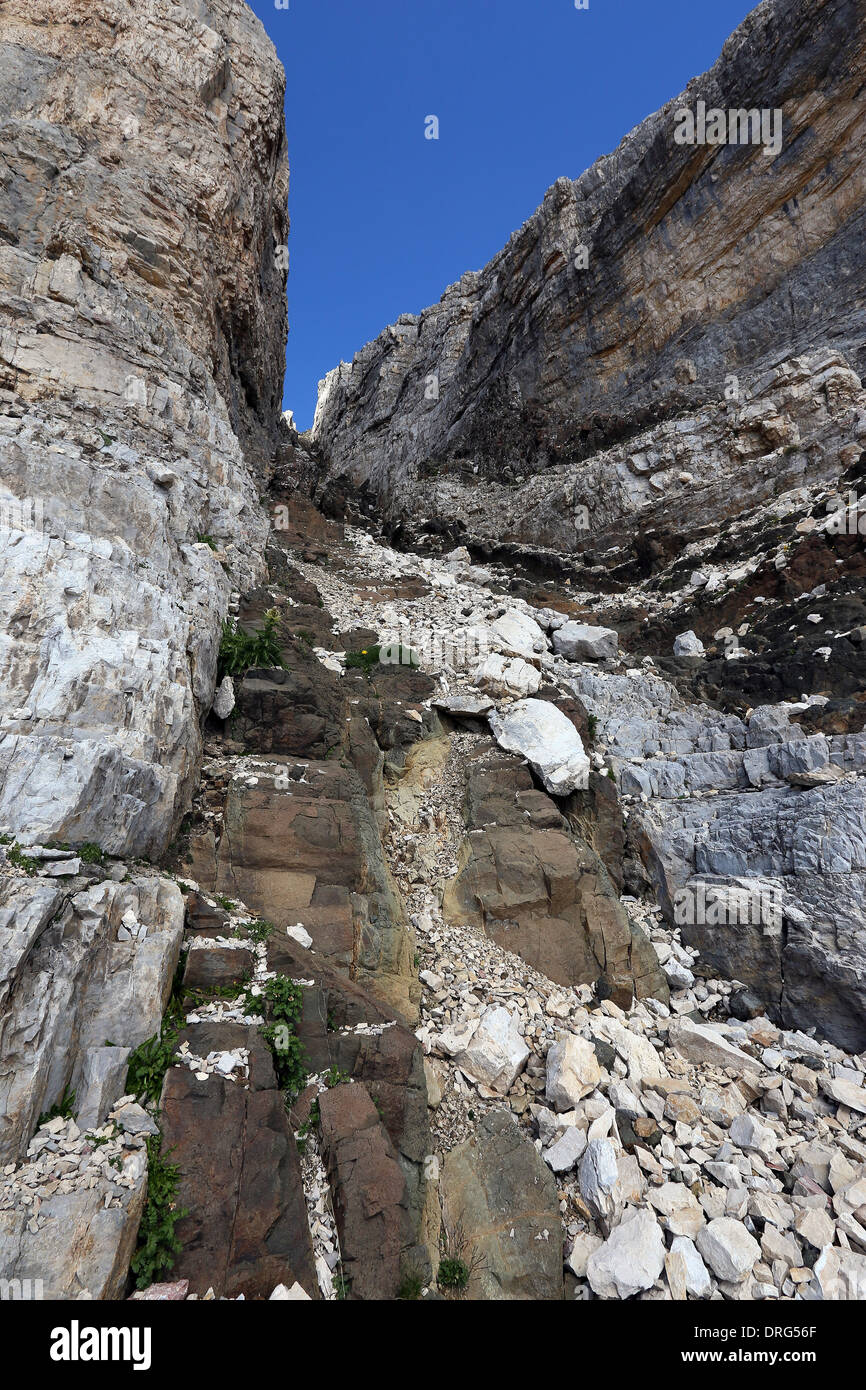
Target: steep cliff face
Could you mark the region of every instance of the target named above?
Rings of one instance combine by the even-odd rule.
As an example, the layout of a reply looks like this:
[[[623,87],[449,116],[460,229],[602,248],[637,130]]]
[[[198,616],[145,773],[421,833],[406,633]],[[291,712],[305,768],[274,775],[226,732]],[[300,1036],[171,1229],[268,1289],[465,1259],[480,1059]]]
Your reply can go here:
[[[512,541],[582,556],[620,546],[628,553],[636,527],[677,530],[686,506],[691,530],[803,483],[837,477],[844,446],[864,434],[864,398],[856,372],[865,366],[866,240],[864,233],[866,16],[857,0],[764,0],[727,42],[717,63],[577,180],[559,179],[535,214],[483,271],[467,274],[419,317],[406,315],[322,382],[313,434],[328,460],[328,493],[360,491],[410,534],[439,529],[470,541]],[[783,112],[781,149],[770,154],[763,144],[678,144],[678,112],[711,109]]]
[[[267,473],[278,435],[284,349],[287,164],[282,113],[284,73],[260,23],[240,0],[183,7],[156,0],[72,0],[63,7],[7,0],[2,12],[0,119],[0,488],[4,524],[0,530],[0,825],[21,840],[93,841],[109,852],[156,855],[165,847],[187,797],[200,757],[199,717],[212,700],[220,625],[232,586],[249,587],[262,575],[267,523],[259,507],[255,477]]]

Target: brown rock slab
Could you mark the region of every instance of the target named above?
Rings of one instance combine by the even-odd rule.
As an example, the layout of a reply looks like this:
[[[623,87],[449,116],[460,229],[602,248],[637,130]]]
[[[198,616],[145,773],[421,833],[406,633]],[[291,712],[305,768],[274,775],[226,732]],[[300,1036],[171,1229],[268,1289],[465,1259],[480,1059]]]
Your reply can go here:
[[[392,1142],[364,1085],[338,1085],[320,1097],[322,1147],[332,1191],[345,1272],[353,1300],[393,1299],[398,1293],[414,1241],[406,1181]]]
[[[214,1076],[202,1083],[186,1067],[168,1070],[162,1092],[163,1145],[181,1172],[177,1202],[190,1213],[175,1228],[183,1247],[172,1273],[178,1279],[188,1279],[190,1291],[202,1295],[212,1286],[217,1297],[268,1299],[276,1284],[299,1282],[312,1299],[319,1295],[296,1144],[289,1128],[281,1091],[254,1091]]]

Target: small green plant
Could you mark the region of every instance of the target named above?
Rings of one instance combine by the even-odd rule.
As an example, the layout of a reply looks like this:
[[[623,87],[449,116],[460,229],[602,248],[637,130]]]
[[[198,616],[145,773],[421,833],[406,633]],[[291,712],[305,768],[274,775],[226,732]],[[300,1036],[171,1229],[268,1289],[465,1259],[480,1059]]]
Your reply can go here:
[[[318,1128],[320,1121],[320,1109],[318,1097],[312,1103],[310,1107],[308,1118],[299,1128],[297,1132],[300,1140],[305,1141],[310,1133],[314,1128]]]
[[[277,631],[279,623],[279,615],[276,609],[269,609],[264,615],[262,627],[258,632],[247,633],[228,618],[224,623],[219,653],[218,678],[222,679],[225,675],[242,676],[249,670],[256,667],[269,668],[282,667],[281,646]]]
[[[102,864],[106,857],[104,852],[99,845],[93,842],[87,842],[78,848],[77,853],[83,862],[95,864]]]
[[[330,1089],[342,1084],[349,1082],[351,1078],[348,1073],[342,1071],[333,1064],[323,1077],[326,1086]]]
[[[163,1022],[161,1033],[153,1036],[138,1046],[130,1055],[125,1088],[127,1093],[144,1098],[145,1102],[155,1103],[159,1101],[165,1074],[174,1059],[177,1037],[177,1029],[173,1020],[166,1018]]]
[[[140,1226],[138,1248],[131,1262],[131,1269],[136,1278],[136,1286],[140,1291],[154,1283],[157,1275],[172,1270],[182,1246],[175,1232],[176,1224],[188,1214],[188,1209],[178,1209],[176,1202],[180,1179],[179,1168],[167,1161],[167,1156],[161,1153],[161,1135],[154,1135],[147,1138],[148,1172],[147,1200]]]
[[[344,1301],[348,1299],[351,1286],[350,1280],[345,1275],[338,1275],[334,1277],[333,1282],[336,1293],[336,1297],[338,1301]]]
[[[76,1093],[66,1086],[59,1101],[46,1112],[40,1115],[37,1124],[37,1129],[54,1118],[61,1117],[66,1120],[72,1119],[76,1100]]]
[[[446,1256],[441,1260],[438,1273],[438,1282],[441,1287],[456,1292],[463,1292],[469,1283],[470,1275],[470,1269],[461,1258]]]
[[[595,741],[598,722],[597,716],[590,713],[587,717],[587,723],[588,737],[589,741]]]
[[[347,653],[345,659],[346,669],[361,669],[367,674],[378,664],[418,668],[420,664],[417,654],[411,648],[398,644],[385,646],[375,645],[368,648]]]
[[[231,912],[235,910],[237,905],[233,900],[225,896],[218,895],[215,900],[219,907],[226,911]]]
[[[218,548],[217,544],[213,536],[209,533],[199,532],[197,535],[197,542],[208,545],[211,550],[217,550]]]
[[[30,877],[34,876],[39,866],[39,861],[25,854],[17,844],[12,844],[7,851],[7,861],[21,870]]]
[[[305,1052],[295,1029],[303,1008],[303,988],[287,977],[279,975],[267,982],[263,994],[264,1012],[268,1021],[261,1032],[273,1055],[279,1085],[291,1098],[304,1087],[307,1074]]]
[[[257,944],[267,944],[275,929],[273,923],[263,919],[258,919],[247,925],[246,930],[248,937]]]

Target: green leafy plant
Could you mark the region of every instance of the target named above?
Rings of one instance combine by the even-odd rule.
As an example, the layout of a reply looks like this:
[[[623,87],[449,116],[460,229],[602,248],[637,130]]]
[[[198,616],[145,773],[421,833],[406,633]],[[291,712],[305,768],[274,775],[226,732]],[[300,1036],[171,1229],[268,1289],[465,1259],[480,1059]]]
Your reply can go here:
[[[161,1153],[162,1135],[154,1135],[147,1138],[148,1172],[147,1200],[139,1230],[138,1247],[131,1261],[131,1269],[136,1278],[136,1287],[141,1291],[155,1282],[156,1276],[171,1270],[182,1247],[175,1231],[176,1224],[188,1214],[188,1209],[177,1207],[176,1202],[180,1179],[179,1168],[167,1161],[167,1156]]]
[[[247,925],[246,930],[248,937],[257,944],[267,944],[275,929],[273,923],[263,919],[258,919]]]
[[[215,899],[219,907],[226,911],[230,912],[236,909],[237,905],[233,900],[225,896],[219,895]]]
[[[595,740],[597,728],[598,720],[596,715],[590,713],[587,717],[587,722],[588,738],[591,742]]]
[[[263,994],[264,1012],[268,1022],[261,1032],[273,1055],[279,1084],[290,1096],[296,1095],[304,1086],[307,1074],[305,1052],[295,1029],[303,1008],[303,988],[287,977],[279,975],[267,982]]]
[[[341,1071],[336,1065],[332,1065],[323,1077],[326,1086],[330,1089],[342,1084],[349,1082],[351,1078],[348,1073]]]
[[[162,1091],[165,1074],[173,1061],[178,1040],[178,1035],[186,1021],[181,996],[181,965],[175,975],[175,988],[167,1008],[160,1031],[139,1044],[129,1056],[129,1064],[126,1070],[126,1093],[141,1097],[151,1104],[156,1105]]]
[[[65,1086],[60,1100],[46,1112],[40,1115],[37,1122],[37,1129],[54,1118],[61,1117],[67,1120],[73,1118],[74,1109],[76,1101],[76,1093]]]
[[[7,850],[7,861],[24,872],[29,876],[34,876],[39,866],[39,861],[25,854],[17,844],[12,844]]]
[[[418,668],[420,663],[416,653],[412,649],[398,644],[384,647],[377,645],[364,649],[347,653],[345,659],[345,669],[359,669],[368,674],[377,664],[395,665]]]
[[[280,616],[275,608],[265,611],[261,630],[249,633],[238,627],[236,623],[228,619],[224,623],[219,652],[218,676],[221,680],[225,675],[242,676],[250,669],[258,667],[269,668],[282,667],[281,646],[277,632]]]
[[[214,551],[218,549],[216,542],[213,536],[209,533],[199,532],[197,535],[197,542],[207,544],[210,549]]]
[[[456,1292],[463,1292],[468,1285],[471,1271],[465,1262],[457,1257],[446,1256],[441,1260],[438,1273],[438,1282],[441,1287]]]
[[[77,853],[83,862],[98,864],[102,864],[106,857],[104,852],[99,845],[93,842],[86,842],[77,849]]]

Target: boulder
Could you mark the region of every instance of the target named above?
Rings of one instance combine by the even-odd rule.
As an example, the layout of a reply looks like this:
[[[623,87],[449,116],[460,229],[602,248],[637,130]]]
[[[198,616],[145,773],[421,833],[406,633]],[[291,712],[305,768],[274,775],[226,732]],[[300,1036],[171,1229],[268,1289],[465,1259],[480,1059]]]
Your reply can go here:
[[[546,1083],[545,1094],[549,1103],[559,1112],[572,1110],[582,1098],[594,1090],[601,1080],[601,1071],[592,1043],[573,1033],[555,1042],[549,1049],[546,1061]]]
[[[673,653],[676,658],[699,658],[705,656],[705,647],[694,631],[690,630],[676,636],[673,646]]]
[[[539,777],[547,791],[554,795],[565,796],[574,791],[585,789],[588,784],[590,763],[577,730],[568,718],[552,703],[535,699],[525,699],[514,703],[501,713],[491,713],[489,720],[491,728],[500,746],[525,758]]]
[[[686,1292],[697,1298],[708,1298],[712,1291],[712,1281],[702,1258],[692,1239],[686,1236],[677,1236],[672,1243],[670,1254],[679,1258],[682,1264]]]
[[[719,1217],[712,1220],[698,1232],[696,1243],[698,1251],[719,1279],[729,1283],[742,1283],[749,1275],[761,1255],[760,1246],[741,1222],[728,1217]]]
[[[669,1032],[669,1045],[681,1056],[692,1062],[712,1065],[730,1069],[742,1076],[752,1073],[760,1073],[763,1069],[761,1062],[730,1043],[718,1030],[709,1025],[699,1024],[688,1018],[679,1018],[672,1022]]]
[[[525,1066],[530,1053],[513,1015],[505,1007],[490,1007],[483,1013],[466,1047],[455,1055],[454,1061],[466,1074],[492,1091],[505,1096]]]
[[[605,1299],[626,1299],[652,1287],[661,1274],[665,1264],[665,1245],[661,1230],[651,1212],[644,1210],[628,1209],[621,1222],[599,1248],[591,1253],[587,1262],[587,1276],[594,1293]]]
[[[556,652],[572,661],[599,661],[616,658],[618,653],[618,635],[615,630],[601,626],[596,626],[575,622],[567,622],[556,630],[553,635],[553,645]]]
[[[554,1173],[570,1172],[577,1164],[587,1147],[586,1133],[572,1125],[565,1128],[558,1139],[543,1153],[544,1160]]]
[[[619,1179],[619,1172],[614,1148],[608,1139],[593,1139],[588,1144],[580,1163],[579,1182],[581,1194],[588,1206],[598,1215],[607,1216],[612,1214],[614,1207],[613,1193]]]

